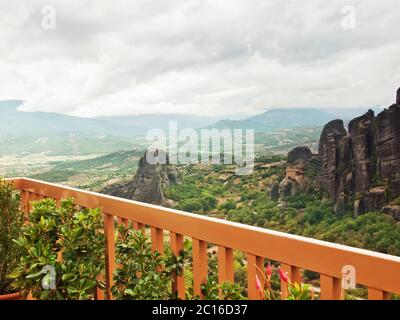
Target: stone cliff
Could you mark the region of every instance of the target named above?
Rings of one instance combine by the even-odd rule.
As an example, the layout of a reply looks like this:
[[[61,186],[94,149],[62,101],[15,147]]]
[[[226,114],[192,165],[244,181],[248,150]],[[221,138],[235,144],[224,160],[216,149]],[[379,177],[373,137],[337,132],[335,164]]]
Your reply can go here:
[[[170,185],[179,184],[181,181],[179,173],[175,165],[169,164],[168,158],[168,154],[161,150],[157,150],[154,155],[156,160],[155,163],[148,163],[147,158],[148,151],[147,150],[139,161],[138,169],[132,181],[118,183],[108,186],[99,192],[111,195],[138,201],[154,204],[169,205],[169,202],[164,198],[163,191],[164,188]],[[165,162],[161,160],[165,158]]]
[[[321,172],[317,179],[318,186],[328,192],[331,200],[335,202],[337,214],[347,209],[354,209],[356,214],[379,210],[390,200],[400,195],[400,104],[395,104],[375,116],[372,110],[361,116],[352,120],[349,124],[348,133],[344,128],[342,121],[336,120],[327,124],[323,130],[320,141],[319,154],[322,165]]]
[[[303,146],[300,146],[295,148],[288,153],[287,162],[287,168],[285,174],[285,178],[276,186],[272,186],[271,193],[271,198],[276,199],[281,198],[283,199],[287,197],[292,196],[302,191],[307,191],[307,184],[305,183],[304,174],[305,168],[308,164],[309,160],[313,157],[311,150],[307,147]],[[275,198],[273,195],[274,187],[275,187]]]
[[[347,131],[342,120],[334,120],[326,124],[322,131],[320,138],[318,154],[310,156],[309,152],[304,147],[296,148],[288,154],[288,166],[285,179],[280,183],[279,193],[281,197],[290,195],[297,192],[304,184],[303,180],[304,168],[311,159],[317,160],[319,172],[315,180],[315,186],[319,189],[326,191],[334,204],[336,213],[341,214],[352,209],[355,215],[371,211],[382,211],[390,214],[397,219],[400,217],[400,207],[391,202],[400,196],[400,88],[396,97],[397,102],[377,115],[371,109],[365,114],[350,121]]]

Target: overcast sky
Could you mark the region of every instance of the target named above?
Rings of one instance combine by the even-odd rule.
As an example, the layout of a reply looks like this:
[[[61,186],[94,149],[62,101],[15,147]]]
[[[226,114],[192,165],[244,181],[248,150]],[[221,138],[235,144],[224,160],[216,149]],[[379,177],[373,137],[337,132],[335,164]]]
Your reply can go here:
[[[307,0],[298,1],[290,0],[181,0],[104,0],[24,1],[0,1],[0,100],[19,99],[26,101],[23,109],[49,111],[82,116],[135,114],[160,112],[165,113],[188,113],[204,115],[229,115],[236,113],[252,115],[273,107],[359,107],[391,104],[394,100],[395,91],[400,85],[400,8],[398,0],[349,0],[345,1]],[[46,29],[52,21],[48,11],[41,12],[45,4],[54,5],[56,29]],[[352,18],[352,7],[355,9],[355,29]],[[342,8],[351,6],[344,14]]]

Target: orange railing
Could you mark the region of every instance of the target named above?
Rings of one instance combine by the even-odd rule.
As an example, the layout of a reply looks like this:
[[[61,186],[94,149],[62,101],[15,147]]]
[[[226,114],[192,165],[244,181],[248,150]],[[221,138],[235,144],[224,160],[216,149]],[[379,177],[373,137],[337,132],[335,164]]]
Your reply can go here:
[[[152,249],[162,252],[164,244],[164,230],[170,231],[170,241],[172,249],[176,253],[182,249],[184,237],[192,238],[193,258],[193,286],[195,294],[201,294],[201,284],[205,281],[207,274],[207,243],[218,246],[218,270],[219,282],[234,281],[233,250],[239,250],[246,253],[247,261],[248,296],[251,300],[258,298],[255,286],[255,278],[259,267],[263,268],[264,258],[280,262],[282,267],[288,274],[292,281],[299,281],[301,268],[320,273],[320,299],[343,299],[342,280],[342,266],[351,265],[356,269],[356,283],[368,287],[368,299],[389,299],[389,293],[400,293],[400,257],[383,254],[270,230],[165,208],[157,206],[62,186],[25,178],[10,179],[16,188],[22,191],[22,199],[24,210],[29,213],[31,206],[30,201],[46,198],[52,198],[57,200],[73,197],[76,204],[88,208],[99,208],[103,210],[106,241],[106,272],[107,296],[110,297],[110,288],[112,284],[112,274],[115,267],[115,243],[114,222],[117,217],[119,221],[131,221],[136,229],[151,228]],[[175,290],[180,298],[185,298],[185,282],[183,276],[175,280]],[[282,284],[282,297],[286,296],[285,287]]]

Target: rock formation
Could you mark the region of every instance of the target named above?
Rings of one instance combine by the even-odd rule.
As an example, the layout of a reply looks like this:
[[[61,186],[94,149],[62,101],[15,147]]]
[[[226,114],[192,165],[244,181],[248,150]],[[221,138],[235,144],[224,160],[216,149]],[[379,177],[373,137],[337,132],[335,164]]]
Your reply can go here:
[[[389,109],[382,112],[376,117],[376,131],[375,129],[376,157],[377,169],[380,177],[385,180],[392,180],[396,177],[400,167],[400,104],[394,104]]]
[[[386,109],[376,116],[372,110],[350,122],[347,133],[341,120],[335,120],[328,123],[324,128],[321,135],[318,156],[321,162],[321,171],[316,180],[318,187],[328,192],[331,199],[335,204],[336,213],[341,213],[348,209],[353,209],[357,215],[369,211],[380,211],[388,201],[400,195],[400,105],[398,100],[397,103]]]
[[[293,167],[286,169],[286,173],[285,177],[281,182],[279,185],[279,191],[278,193],[280,198],[284,198],[295,195],[296,194],[303,190],[303,185],[304,167],[297,166],[297,168],[293,168]]]
[[[149,155],[149,151],[146,151],[142,158],[139,160],[138,169],[132,181],[117,183],[109,186],[101,190],[102,193],[147,203],[156,204],[168,205],[168,201],[164,197],[163,192],[164,188],[170,185],[178,184],[181,182],[179,173],[177,170],[176,166],[169,164],[168,154],[160,150],[154,151],[154,162],[148,163],[149,156],[153,156],[153,154]]]
[[[345,158],[346,154],[344,153],[348,152],[348,145],[347,141],[342,141],[342,139],[346,137],[347,133],[344,127],[342,120],[334,120],[325,125],[320,136],[318,155],[319,154],[321,161],[321,167],[320,174],[317,179],[319,186],[328,192],[331,199],[335,199],[339,193],[338,185],[341,184],[340,177],[337,173],[338,169],[342,167],[340,164],[340,158]],[[340,157],[337,151],[341,150]]]
[[[271,186],[270,192],[270,196],[272,200],[278,200],[279,198],[279,184],[278,182],[274,182]]]
[[[397,91],[396,102],[397,105],[400,105],[400,87]]]
[[[395,220],[400,221],[400,206],[394,205],[390,205],[382,208],[382,212],[386,214],[391,215]]]
[[[287,167],[284,179],[280,182],[278,192],[279,198],[285,198],[296,194],[301,191],[305,191],[306,185],[304,179],[305,166],[312,157],[311,150],[307,147],[302,146],[295,148],[288,153]]]
[[[312,153],[310,149],[308,147],[304,146],[298,146],[300,147],[296,147],[289,152],[287,158],[287,162],[289,163],[293,163],[297,161],[298,160],[302,160],[306,161],[310,159],[312,157]]]
[[[392,215],[396,219],[400,220],[400,206],[390,205],[391,201],[400,196],[400,88],[397,92],[397,102],[376,116],[371,109],[365,114],[350,121],[347,132],[342,120],[334,120],[326,124],[321,133],[317,155],[312,155],[310,150],[305,147],[297,147],[288,153],[286,175],[279,185],[279,194],[281,198],[296,194],[299,191],[306,191],[307,183],[313,183],[316,188],[327,192],[337,214],[342,214],[351,210],[356,215],[371,211],[382,211]],[[305,168],[312,162],[316,163],[318,174],[314,182],[304,177]]]

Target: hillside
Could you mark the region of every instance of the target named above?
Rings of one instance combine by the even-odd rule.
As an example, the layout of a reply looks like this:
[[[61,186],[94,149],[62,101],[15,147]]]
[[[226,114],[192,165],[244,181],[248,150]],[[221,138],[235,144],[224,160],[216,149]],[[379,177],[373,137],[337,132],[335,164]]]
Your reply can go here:
[[[320,134],[319,147],[311,151],[307,146],[297,146],[285,156],[263,156],[256,158],[254,173],[244,176],[236,176],[234,166],[209,165],[195,165],[178,167],[183,177],[182,184],[167,187],[165,195],[175,203],[174,207],[181,210],[207,215],[281,231],[391,254],[400,255],[400,178],[399,174],[400,162],[400,88],[395,103],[375,116],[372,110],[351,120],[346,131],[343,121],[336,119],[327,123]],[[256,118],[262,121],[273,119],[265,116]]]
[[[337,117],[322,110],[314,109],[300,109],[294,108],[292,109],[271,109],[261,114],[240,120],[230,120],[228,119],[222,120],[209,127],[220,129],[228,128],[229,129],[253,129],[257,132],[266,132],[279,129],[287,129],[299,127],[313,127],[322,126],[327,122],[336,118]]]
[[[55,162],[51,164],[50,168],[43,172],[29,175],[29,177],[50,182],[55,182],[62,183],[67,185],[76,186],[91,190],[95,190],[114,181],[119,181],[131,176],[136,170],[138,161],[144,150],[131,150],[129,151],[120,151],[89,159],[73,161],[65,161]]]
[[[143,115],[121,116],[115,116],[94,118],[100,120],[105,121],[111,124],[125,127],[136,128],[139,133],[145,133],[149,130],[155,128],[164,130],[168,133],[169,125],[169,121],[176,121],[179,129],[191,128],[195,129],[211,125],[219,119],[215,117],[199,116],[195,115],[173,114],[141,114]]]
[[[56,113],[42,112],[23,112],[16,109],[23,103],[19,100],[9,100],[7,101],[0,101],[0,135],[23,136],[48,137],[56,135],[74,134],[95,135],[101,136],[108,135],[113,135],[122,136],[129,133],[128,129],[99,119],[89,119],[69,116]]]
[[[150,129],[157,128],[168,130],[169,121],[177,121],[180,128],[197,128],[210,125],[219,119],[218,118],[193,115],[167,114],[149,114],[125,116],[86,118],[76,117],[56,113],[46,112],[25,112],[17,110],[24,103],[20,100],[8,100],[6,101],[0,101],[0,135],[23,136],[48,137],[58,135],[72,134],[98,136],[121,136],[144,135]]]

